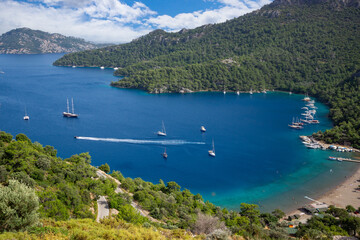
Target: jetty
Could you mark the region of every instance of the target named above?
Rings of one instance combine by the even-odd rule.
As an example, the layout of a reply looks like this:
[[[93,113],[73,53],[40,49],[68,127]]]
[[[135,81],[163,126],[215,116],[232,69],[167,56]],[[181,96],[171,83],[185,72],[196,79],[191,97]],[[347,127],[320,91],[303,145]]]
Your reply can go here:
[[[340,162],[344,161],[351,162],[360,163],[360,160],[350,159],[350,158],[334,157],[329,157],[329,160],[339,161]]]

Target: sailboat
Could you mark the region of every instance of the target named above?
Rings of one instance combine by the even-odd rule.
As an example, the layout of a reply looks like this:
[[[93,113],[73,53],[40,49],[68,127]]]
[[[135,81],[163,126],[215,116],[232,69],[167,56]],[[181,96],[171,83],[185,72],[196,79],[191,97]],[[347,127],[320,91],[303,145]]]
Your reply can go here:
[[[25,107],[25,116],[22,118],[25,120],[29,120],[30,118],[27,114],[26,109]]]
[[[67,112],[63,112],[63,116],[65,117],[72,118],[77,118],[78,116],[79,115],[74,113],[74,109],[73,98],[72,99],[72,112],[70,112],[69,107],[69,101],[67,98]]]
[[[206,128],[203,126],[201,126],[200,131],[202,132],[206,132]]]
[[[157,135],[160,136],[166,136],[166,131],[165,126],[163,120],[162,123],[162,130],[157,132]]]
[[[214,140],[212,140],[212,148],[213,146],[212,150],[209,150],[208,153],[210,156],[215,157],[215,153]]]
[[[249,93],[251,96],[253,93],[252,88]]]
[[[165,160],[166,158],[167,160],[168,154],[166,152],[166,146],[163,154],[162,152],[162,155]]]
[[[237,91],[236,94],[239,95],[240,95],[240,91]]]

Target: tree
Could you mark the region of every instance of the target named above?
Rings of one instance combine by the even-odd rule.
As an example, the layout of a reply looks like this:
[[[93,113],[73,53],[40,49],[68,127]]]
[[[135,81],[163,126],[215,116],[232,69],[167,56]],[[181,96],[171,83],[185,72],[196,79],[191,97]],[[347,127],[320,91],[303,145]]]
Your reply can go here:
[[[105,173],[109,173],[110,172],[110,168],[108,164],[106,163],[102,165],[97,169],[99,169],[105,172]]]
[[[278,209],[275,209],[272,213],[273,215],[279,219],[280,219],[285,216],[285,214],[282,210]]]
[[[193,227],[192,226],[192,231],[196,234],[209,234],[215,231],[216,229],[227,230],[226,226],[225,226],[224,222],[222,222],[216,217],[200,213],[197,215],[197,219]]]
[[[31,143],[31,141],[25,134],[21,133],[17,135],[16,136],[16,140],[19,141],[25,141]]]
[[[39,203],[37,195],[33,189],[15,180],[9,180],[9,185],[6,187],[0,185],[0,232],[5,231],[19,231],[36,224],[38,221],[38,215],[37,211],[39,207]]]
[[[0,168],[0,183],[8,182],[7,181],[9,173],[7,171],[5,166],[1,165]]]

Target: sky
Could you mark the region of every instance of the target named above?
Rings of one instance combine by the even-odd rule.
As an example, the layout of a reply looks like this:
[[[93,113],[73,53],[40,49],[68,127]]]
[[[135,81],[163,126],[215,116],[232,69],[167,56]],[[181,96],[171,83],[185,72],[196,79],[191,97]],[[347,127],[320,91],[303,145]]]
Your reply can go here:
[[[40,30],[52,33],[59,33],[68,36],[79,37],[91,42],[100,43],[125,43],[157,29],[174,32],[184,28],[191,29],[207,24],[220,23],[259,9],[265,4],[269,4],[272,0],[139,0],[135,1],[131,0],[0,0],[0,35],[15,28],[27,27],[36,30]]]

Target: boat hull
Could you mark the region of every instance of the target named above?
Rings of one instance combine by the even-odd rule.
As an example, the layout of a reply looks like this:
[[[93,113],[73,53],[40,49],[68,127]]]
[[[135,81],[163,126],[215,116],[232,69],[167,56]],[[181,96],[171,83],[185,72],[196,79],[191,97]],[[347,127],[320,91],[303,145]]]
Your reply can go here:
[[[71,113],[67,112],[63,112],[63,116],[65,117],[72,118],[77,118],[78,116],[78,114]]]

